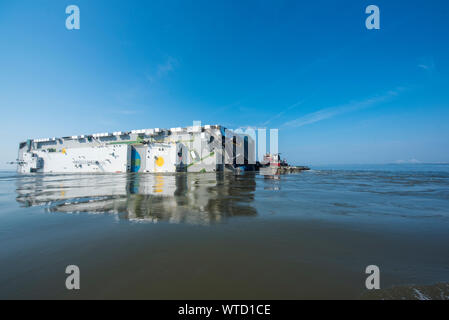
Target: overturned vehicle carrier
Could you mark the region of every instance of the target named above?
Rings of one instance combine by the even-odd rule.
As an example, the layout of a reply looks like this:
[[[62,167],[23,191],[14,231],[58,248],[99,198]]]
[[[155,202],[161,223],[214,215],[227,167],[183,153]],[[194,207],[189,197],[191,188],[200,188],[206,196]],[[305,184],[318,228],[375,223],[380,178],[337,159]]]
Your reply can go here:
[[[251,135],[237,133],[226,129],[219,125],[207,125],[182,128],[160,129],[160,128],[136,130],[125,132],[101,133],[57,138],[33,139],[20,143],[16,169],[20,173],[84,173],[107,172],[113,173],[134,172],[164,173],[177,172],[213,172],[239,169],[256,170],[255,149],[255,143]]]

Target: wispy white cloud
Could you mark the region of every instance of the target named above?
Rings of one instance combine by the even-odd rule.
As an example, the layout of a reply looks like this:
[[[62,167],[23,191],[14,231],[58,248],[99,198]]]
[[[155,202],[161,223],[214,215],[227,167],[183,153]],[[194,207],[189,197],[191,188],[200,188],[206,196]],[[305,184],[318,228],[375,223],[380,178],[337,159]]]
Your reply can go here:
[[[435,68],[435,63],[433,59],[434,58],[424,58],[426,59],[421,59],[420,63],[417,66],[422,69],[429,72],[433,71]]]
[[[398,160],[394,162],[397,164],[418,164],[422,163],[422,162],[414,158],[407,160]]]
[[[310,124],[318,122],[324,120],[329,119],[342,114],[348,113],[367,108],[374,106],[378,104],[386,101],[396,96],[406,88],[400,87],[393,90],[391,90],[382,95],[375,96],[361,101],[354,101],[344,105],[322,109],[315,112],[310,113],[298,118],[284,123],[283,126],[288,127],[301,127]]]
[[[280,112],[274,116],[263,123],[262,122],[262,126],[266,126],[267,125],[271,122],[279,118],[289,111],[303,104],[304,102],[304,100],[300,101],[299,101],[291,105],[284,110]]]
[[[429,70],[432,69],[432,66],[423,64],[419,64],[418,67],[425,70]]]
[[[138,110],[126,109],[119,109],[115,110],[112,110],[112,114],[113,113],[121,115],[134,115],[138,113],[139,112]]]
[[[151,82],[157,81],[156,80],[164,77],[171,72],[173,72],[178,64],[178,60],[172,57],[168,57],[166,61],[164,63],[156,65],[156,70],[154,74],[150,75],[146,74],[146,78]]]

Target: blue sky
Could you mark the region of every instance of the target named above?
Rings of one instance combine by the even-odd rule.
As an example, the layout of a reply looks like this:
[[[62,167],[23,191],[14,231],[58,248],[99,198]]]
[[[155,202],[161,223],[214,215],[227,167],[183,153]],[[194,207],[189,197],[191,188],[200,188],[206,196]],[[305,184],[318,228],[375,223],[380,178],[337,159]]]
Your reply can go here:
[[[18,143],[27,139],[146,128],[188,126],[196,119],[205,124],[221,124],[234,129],[242,126],[279,128],[279,149],[290,162],[298,164],[389,163],[398,161],[449,162],[449,21],[449,3],[443,0],[411,1],[348,0],[336,1],[187,1],[13,0],[0,0],[0,75],[1,141],[0,168],[14,168],[4,163],[16,159]],[[81,30],[65,29],[65,7],[72,4],[80,6]],[[381,12],[381,30],[367,30],[365,8],[371,4],[377,5]]]

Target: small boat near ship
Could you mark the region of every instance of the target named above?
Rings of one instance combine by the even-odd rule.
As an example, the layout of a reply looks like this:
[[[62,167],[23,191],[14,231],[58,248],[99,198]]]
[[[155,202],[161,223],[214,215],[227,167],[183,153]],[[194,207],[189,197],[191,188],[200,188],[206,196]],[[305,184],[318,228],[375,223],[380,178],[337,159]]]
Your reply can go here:
[[[260,165],[259,169],[259,173],[263,175],[276,175],[290,173],[294,173],[303,171],[310,170],[310,168],[305,166],[290,166],[284,158],[282,161],[279,153],[272,154],[268,153],[264,155],[263,161]]]

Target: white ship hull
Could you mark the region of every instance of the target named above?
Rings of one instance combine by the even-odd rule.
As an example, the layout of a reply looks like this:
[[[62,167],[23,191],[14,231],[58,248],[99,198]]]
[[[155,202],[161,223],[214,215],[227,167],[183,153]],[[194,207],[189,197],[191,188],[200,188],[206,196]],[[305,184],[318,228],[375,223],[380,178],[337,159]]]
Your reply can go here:
[[[191,172],[211,172],[222,171],[225,163],[234,163],[236,157],[233,145],[238,144],[246,147],[245,154],[249,154],[248,149],[254,146],[253,140],[237,134],[230,137],[225,137],[223,128],[219,126],[196,126],[184,128],[134,130],[130,132],[118,132],[56,138],[29,140],[20,144],[17,171],[21,173],[86,173],[107,172],[111,173],[134,172],[167,173],[182,171]],[[245,161],[255,163],[255,159],[245,159]]]

